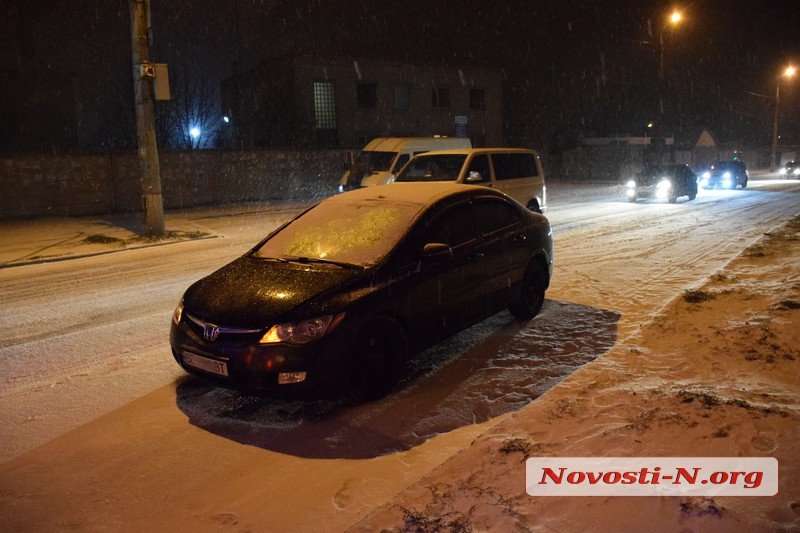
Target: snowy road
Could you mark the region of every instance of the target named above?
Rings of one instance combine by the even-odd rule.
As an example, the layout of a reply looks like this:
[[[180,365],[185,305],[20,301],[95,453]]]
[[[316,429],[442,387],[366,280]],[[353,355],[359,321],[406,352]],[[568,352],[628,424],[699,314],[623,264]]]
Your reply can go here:
[[[550,217],[556,238],[556,270],[542,316],[522,328],[503,313],[426,352],[415,364],[400,390],[383,401],[355,408],[326,403],[269,402],[215,389],[185,377],[170,356],[167,338],[169,317],[183,290],[193,281],[235,258],[292,213],[261,212],[229,217],[197,217],[196,224],[223,237],[82,259],[0,270],[0,384],[0,480],[0,495],[36,493],[49,501],[62,493],[75,493],[68,501],[55,502],[49,516],[18,516],[23,508],[0,503],[0,515],[6,523],[34,529],[50,529],[75,521],[85,527],[119,524],[131,529],[176,521],[178,530],[236,522],[244,528],[271,520],[276,528],[313,529],[322,515],[333,530],[345,527],[467,445],[487,427],[518,410],[582,364],[610,350],[682,290],[699,284],[767,230],[800,212],[800,184],[796,181],[752,181],[748,191],[704,191],[694,202],[621,202],[621,191],[609,186],[550,186]],[[113,495],[102,489],[112,478],[118,486]],[[184,494],[164,507],[164,496]]]

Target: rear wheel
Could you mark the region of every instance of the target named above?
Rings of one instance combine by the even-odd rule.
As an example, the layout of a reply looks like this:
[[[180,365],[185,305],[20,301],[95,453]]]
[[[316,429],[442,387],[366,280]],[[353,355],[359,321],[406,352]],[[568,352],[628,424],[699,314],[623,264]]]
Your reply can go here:
[[[376,317],[368,322],[362,329],[362,333],[357,340],[350,369],[350,383],[353,396],[357,399],[363,401],[375,400],[388,394],[397,383],[405,366],[408,357],[409,349],[407,338],[401,326],[394,320],[388,317]]]
[[[540,261],[533,259],[527,268],[524,276],[520,292],[514,302],[509,305],[509,311],[514,317],[520,320],[529,320],[535,317],[539,313],[544,301],[547,284],[547,271]]]
[[[741,188],[744,189],[747,187],[748,182],[748,178],[745,177],[745,178],[741,185]]]

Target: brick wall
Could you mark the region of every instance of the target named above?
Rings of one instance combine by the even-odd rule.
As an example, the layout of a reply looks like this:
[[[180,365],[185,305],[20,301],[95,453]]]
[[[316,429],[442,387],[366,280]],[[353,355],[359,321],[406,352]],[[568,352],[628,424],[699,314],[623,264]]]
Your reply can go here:
[[[333,192],[337,186],[345,151],[337,150],[271,150],[169,152],[160,154],[162,189],[166,209],[251,201],[314,198]],[[0,156],[0,218],[47,216],[73,216],[139,210],[141,205],[141,193],[136,156],[132,153],[108,155],[60,155],[42,154],[11,156]]]

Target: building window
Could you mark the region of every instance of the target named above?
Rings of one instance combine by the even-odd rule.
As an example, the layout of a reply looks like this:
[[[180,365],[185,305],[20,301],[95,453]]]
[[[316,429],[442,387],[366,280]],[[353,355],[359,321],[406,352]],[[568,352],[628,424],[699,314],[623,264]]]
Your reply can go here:
[[[471,88],[469,94],[470,108],[474,110],[480,110],[485,108],[485,89]]]
[[[437,86],[435,84],[432,88],[432,106],[440,108],[447,108],[450,106],[449,89],[448,87]]]
[[[377,89],[375,83],[357,83],[357,104],[359,108],[375,108],[377,104]]]
[[[313,88],[314,92],[315,118],[315,123],[316,129],[327,130],[335,130],[337,127],[336,119],[335,96],[335,90],[333,82],[314,82]]]
[[[410,106],[410,86],[406,84],[399,84],[393,86],[394,98],[394,108],[399,109],[408,109]]]

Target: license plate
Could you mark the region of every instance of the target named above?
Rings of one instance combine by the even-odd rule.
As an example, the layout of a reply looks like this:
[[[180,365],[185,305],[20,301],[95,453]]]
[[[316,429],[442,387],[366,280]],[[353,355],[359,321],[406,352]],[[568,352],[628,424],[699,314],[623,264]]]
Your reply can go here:
[[[186,364],[195,368],[219,375],[228,376],[227,364],[226,363],[187,352],[183,352],[183,359]]]

